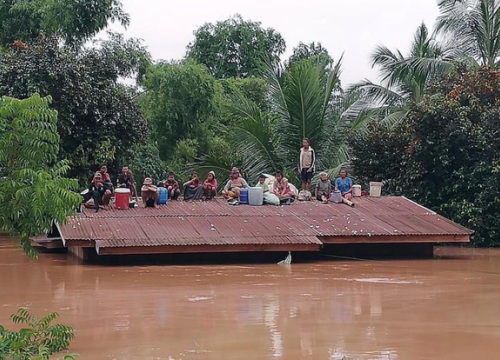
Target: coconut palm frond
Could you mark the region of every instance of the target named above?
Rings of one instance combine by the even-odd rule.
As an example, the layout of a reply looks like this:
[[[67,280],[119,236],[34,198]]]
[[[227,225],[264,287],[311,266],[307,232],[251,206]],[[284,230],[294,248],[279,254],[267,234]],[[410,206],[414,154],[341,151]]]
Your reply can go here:
[[[327,67],[327,63],[323,64],[323,69],[327,72],[324,76],[320,76],[320,79],[326,79],[323,94],[323,100],[321,116],[323,118],[329,116],[331,111],[335,111],[334,107],[331,106],[335,92],[342,93],[342,90],[340,86],[340,76],[342,71],[341,67],[342,65],[343,53],[335,65],[331,70]]]
[[[350,159],[350,155],[349,151],[350,147],[348,143],[346,142],[339,146],[335,152],[334,152],[330,158],[329,166],[327,168],[327,172],[330,179],[335,179],[339,173],[341,167],[345,166]]]
[[[221,157],[220,154],[211,153],[204,156],[195,164],[191,165],[190,169],[191,168],[198,172],[202,178],[210,171],[214,171],[216,175],[219,180],[219,186],[223,185],[222,181],[227,178],[230,171],[233,166],[239,166],[239,163],[234,159],[226,157]]]
[[[266,80],[268,87],[269,97],[271,101],[272,111],[276,113],[280,119],[284,119],[289,122],[290,116],[285,97],[284,86],[284,69],[280,62],[272,62],[268,59],[263,59],[260,63],[260,75]]]
[[[500,56],[500,2],[497,0],[467,0],[459,1],[443,0],[438,3],[441,14],[438,18],[436,24],[436,33],[452,35],[456,42],[456,46],[469,56],[475,58],[479,65],[495,66]]]
[[[256,178],[260,174],[264,172],[271,172],[279,168],[278,155],[277,157],[279,141],[276,122],[263,114],[255,104],[243,98],[240,98],[233,103],[232,111],[240,117],[240,119],[232,130],[232,136],[238,152],[242,157],[242,167],[249,178]]]
[[[354,104],[350,109],[346,110],[346,113],[352,112],[344,118],[349,120],[349,124],[350,134],[356,134],[361,137],[368,135],[369,131],[369,124],[373,121],[378,120],[382,118],[386,112],[386,109],[383,107],[371,108],[366,104],[362,100],[358,104]]]
[[[378,66],[381,80],[388,87],[392,87],[398,84],[401,73],[404,69],[398,66],[399,62],[405,58],[403,56],[398,49],[396,53],[394,53],[389,49],[386,46],[378,45],[374,51],[371,56],[372,63],[372,67]]]
[[[405,102],[406,96],[402,94],[395,89],[392,89],[382,85],[376,84],[366,79],[365,80],[355,84],[350,87],[349,91],[361,91],[363,95],[362,94],[362,98],[366,103],[373,104],[370,106],[375,107],[379,106],[382,104],[388,104],[393,105]]]
[[[287,107],[290,117],[281,119],[281,128],[286,135],[283,139],[283,146],[287,153],[291,154],[295,154],[302,138],[309,138],[314,147],[322,141],[322,137],[327,118],[332,116],[334,96],[335,89],[339,87],[340,62],[332,70],[326,62],[319,63],[316,61],[303,60],[292,65],[287,72],[284,78],[284,85],[283,89]],[[294,166],[294,162],[289,165]]]
[[[450,60],[446,59],[446,60],[431,58],[421,57],[412,57],[414,58],[407,59],[402,62],[402,64],[412,69],[412,71],[416,76],[421,77],[426,79],[426,81],[433,79],[452,70],[454,66],[454,62]]]
[[[405,119],[409,112],[409,109],[405,107],[398,111],[393,112],[389,114],[380,121],[381,124],[386,126],[389,128],[393,127],[398,124],[402,122]]]

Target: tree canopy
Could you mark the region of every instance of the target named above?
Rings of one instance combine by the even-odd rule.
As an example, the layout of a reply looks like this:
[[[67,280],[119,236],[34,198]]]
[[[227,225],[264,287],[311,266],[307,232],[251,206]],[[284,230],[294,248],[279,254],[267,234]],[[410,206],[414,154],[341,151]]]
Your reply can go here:
[[[153,131],[153,137],[158,143],[161,158],[165,160],[171,158],[179,140],[194,139],[203,139],[203,133],[211,117],[216,111],[217,101],[221,95],[221,87],[210,74],[205,66],[192,62],[184,64],[160,64],[150,67],[147,73],[143,84],[146,89],[143,108],[152,125]],[[193,151],[198,155],[198,149],[193,147]],[[196,147],[203,144],[197,143]]]
[[[211,74],[217,78],[244,77],[255,75],[263,59],[278,60],[280,55],[284,53],[286,47],[284,39],[277,31],[271,28],[263,29],[260,22],[256,22],[244,20],[239,14],[228,19],[215,23],[206,23],[194,32],[195,40],[188,47],[187,57],[207,66]]]
[[[0,0],[0,45],[12,44],[16,39],[26,43],[32,42],[42,35],[49,36],[56,36],[63,39],[69,44],[79,44],[89,39],[107,26],[110,21],[117,21],[126,26],[129,22],[129,16],[125,13],[119,0],[83,0],[77,1],[55,0]]]
[[[68,162],[64,160],[58,160],[59,144],[60,139],[57,130],[57,112],[49,107],[50,97],[42,98],[36,94],[25,100],[3,97],[0,101],[0,176],[0,221],[3,230],[20,237],[21,244],[26,252],[32,256],[36,256],[36,252],[31,248],[29,237],[40,235],[50,230],[54,220],[62,224],[66,221],[66,215],[73,213],[80,202],[80,195],[71,191],[78,188],[78,182],[64,177],[69,169]]]
[[[83,181],[89,178],[92,172],[91,168],[102,162],[109,162],[113,170],[120,166],[114,163],[117,154],[125,154],[136,144],[146,139],[148,131],[147,123],[135,101],[136,91],[119,84],[119,75],[131,73],[136,63],[131,64],[123,59],[128,48],[122,43],[118,43],[122,52],[112,51],[114,42],[106,44],[101,48],[94,48],[78,50],[59,46],[56,38],[38,40],[25,48],[12,50],[0,57],[0,94],[21,98],[25,98],[37,93],[44,95],[51,95],[53,108],[58,112],[59,120],[57,125],[61,141],[60,157],[69,159],[71,167],[71,175],[79,178]]]
[[[289,66],[295,62],[305,59],[316,59],[325,62],[329,64],[333,64],[333,59],[328,52],[328,50],[322,46],[320,42],[316,43],[314,42],[307,44],[300,42],[297,47],[293,48],[293,53],[289,58],[286,65]]]
[[[477,245],[498,245],[500,230],[497,215],[500,210],[500,192],[497,185],[500,180],[500,163],[498,157],[500,149],[500,72],[484,68],[461,73],[454,73],[435,83],[430,90],[433,95],[425,97],[421,102],[412,106],[408,116],[403,122],[392,128],[375,123],[368,135],[353,143],[353,163],[357,177],[367,183],[371,181],[384,181],[386,191],[393,194],[402,194],[460,223],[476,230],[474,240]]]

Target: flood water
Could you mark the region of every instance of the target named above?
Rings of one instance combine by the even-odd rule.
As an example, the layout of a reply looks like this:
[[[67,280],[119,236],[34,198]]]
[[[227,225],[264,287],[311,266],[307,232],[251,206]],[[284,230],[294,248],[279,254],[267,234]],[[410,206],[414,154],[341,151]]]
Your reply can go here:
[[[79,359],[207,359],[211,360],[240,359],[500,359],[500,250],[447,248],[436,249],[436,259],[424,260],[353,261],[328,259],[287,266],[274,264],[153,266],[134,265],[83,265],[64,254],[41,254],[38,260],[29,260],[12,240],[0,240],[0,324],[14,329],[8,316],[22,306],[41,316],[54,310],[60,314],[59,322],[75,327],[76,336],[70,350],[80,353]]]

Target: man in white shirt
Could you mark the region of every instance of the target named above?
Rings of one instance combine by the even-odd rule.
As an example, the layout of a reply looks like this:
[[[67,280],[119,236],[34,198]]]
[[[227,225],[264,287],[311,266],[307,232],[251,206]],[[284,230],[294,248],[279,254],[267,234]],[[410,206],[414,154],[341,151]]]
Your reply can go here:
[[[300,151],[298,171],[299,171],[300,176],[302,184],[302,190],[311,192],[311,180],[314,174],[315,168],[315,153],[310,144],[309,139],[303,139],[302,143],[303,146]]]

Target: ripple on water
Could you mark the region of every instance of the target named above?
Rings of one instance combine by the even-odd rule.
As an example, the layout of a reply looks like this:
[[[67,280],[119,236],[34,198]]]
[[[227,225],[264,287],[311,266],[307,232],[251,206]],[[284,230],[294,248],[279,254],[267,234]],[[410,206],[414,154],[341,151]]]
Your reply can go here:
[[[208,300],[213,299],[213,297],[199,296],[195,297],[192,297],[188,298],[188,301],[193,302],[204,301]]]
[[[357,278],[353,279],[344,279],[358,282],[377,283],[398,284],[422,284],[423,282],[419,280],[407,280],[388,278]]]

